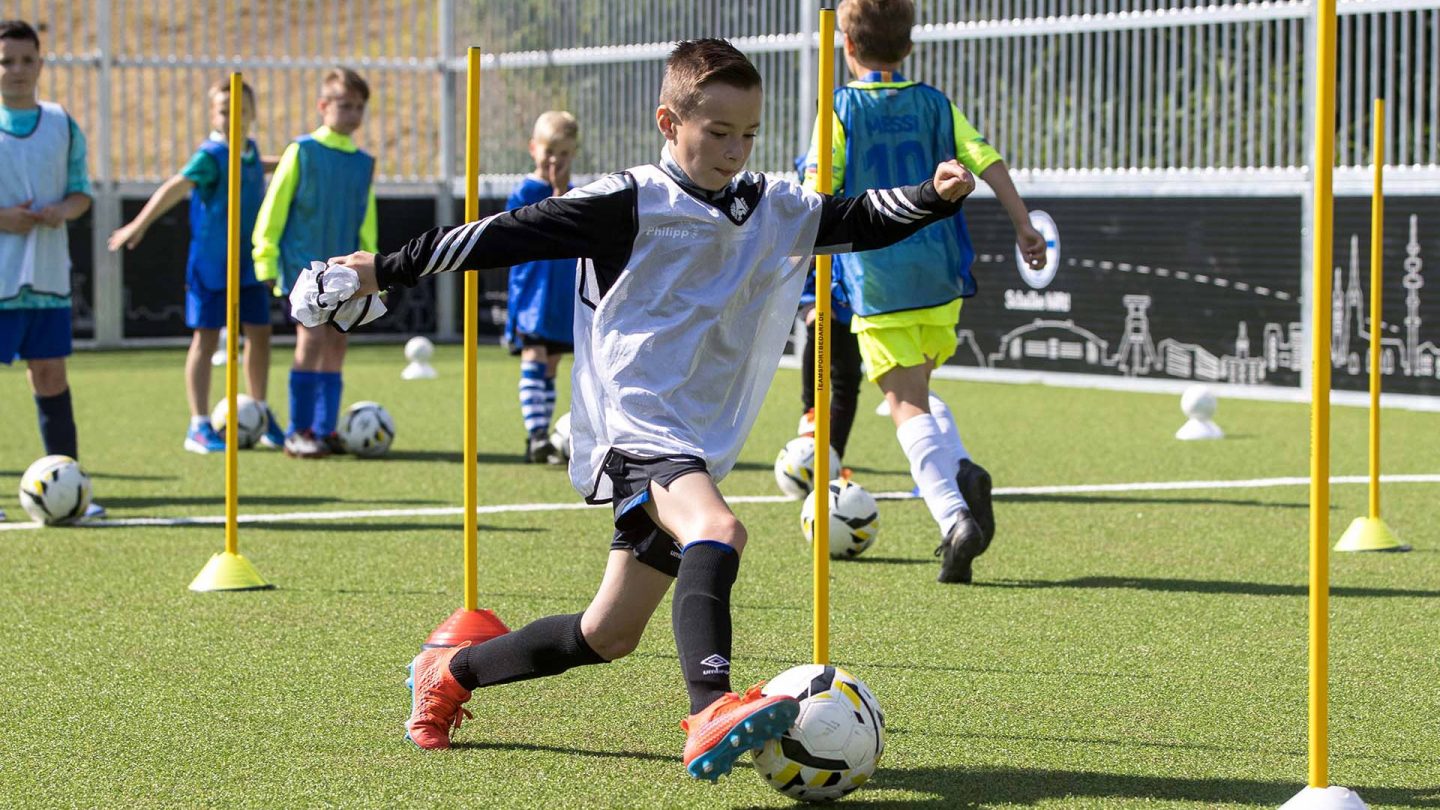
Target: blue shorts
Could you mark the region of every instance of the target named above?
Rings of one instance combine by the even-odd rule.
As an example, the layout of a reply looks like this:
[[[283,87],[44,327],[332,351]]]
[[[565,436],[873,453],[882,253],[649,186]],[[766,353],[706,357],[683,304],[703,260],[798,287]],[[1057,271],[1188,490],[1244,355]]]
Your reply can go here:
[[[70,307],[0,310],[0,363],[8,365],[18,358],[28,360],[63,358],[72,354],[72,311]]]
[[[218,329],[227,326],[226,290],[212,291],[189,286],[186,292],[186,326],[192,329]],[[262,284],[240,287],[239,316],[241,325],[270,325],[269,301],[272,296],[268,287]]]

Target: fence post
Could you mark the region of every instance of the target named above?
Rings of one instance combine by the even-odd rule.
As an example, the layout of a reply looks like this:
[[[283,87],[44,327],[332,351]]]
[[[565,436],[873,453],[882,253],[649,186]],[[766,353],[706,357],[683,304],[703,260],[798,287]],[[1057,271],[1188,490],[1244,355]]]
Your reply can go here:
[[[816,30],[816,23],[813,0],[795,0],[800,27],[801,42],[798,56],[799,80],[797,104],[798,125],[796,131],[800,137],[797,154],[806,154],[811,136],[811,129],[814,124],[816,112],[816,73],[814,41]]]
[[[437,20],[439,81],[439,177],[435,210],[437,225],[456,224],[454,198],[454,134],[457,121],[455,97],[456,89],[455,72],[453,67],[455,0],[440,0]],[[436,278],[437,337],[449,340],[457,337],[456,322],[457,274],[445,273]]]
[[[1315,218],[1313,191],[1315,178],[1313,167],[1308,173],[1309,188],[1301,195],[1300,204],[1301,209],[1300,296],[1299,306],[1304,340],[1295,349],[1303,352],[1300,364],[1300,388],[1307,401],[1313,401],[1313,370],[1310,357],[1312,329],[1323,329],[1328,333],[1332,325],[1313,322],[1311,303],[1314,290],[1314,275],[1307,271],[1313,265],[1313,246],[1311,232]],[[1304,69],[1302,83],[1302,121],[1314,121],[1315,85],[1317,79],[1315,35],[1317,22],[1318,6],[1313,6],[1305,17],[1303,37],[1304,43]],[[1314,155],[1314,127],[1303,127],[1304,133],[1303,155]]]
[[[90,131],[93,136],[91,154],[95,155],[96,171],[92,184],[91,241],[93,274],[92,283],[92,313],[95,344],[102,346],[117,346],[123,339],[124,310],[123,279],[119,255],[109,251],[106,242],[109,234],[119,227],[120,206],[112,161],[111,135],[113,128],[111,99],[113,62],[111,4],[109,0],[94,0],[94,10],[99,62],[99,77],[97,95],[97,126]]]

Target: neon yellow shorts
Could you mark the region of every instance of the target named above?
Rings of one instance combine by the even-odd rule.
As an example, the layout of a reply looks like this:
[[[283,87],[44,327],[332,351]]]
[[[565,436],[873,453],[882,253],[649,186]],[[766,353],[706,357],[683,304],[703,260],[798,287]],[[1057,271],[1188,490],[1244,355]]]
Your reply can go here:
[[[930,324],[920,324],[911,326],[868,328],[857,333],[860,354],[867,368],[867,377],[872,383],[894,368],[921,366],[929,358],[938,366],[954,354],[957,346],[955,327]]]

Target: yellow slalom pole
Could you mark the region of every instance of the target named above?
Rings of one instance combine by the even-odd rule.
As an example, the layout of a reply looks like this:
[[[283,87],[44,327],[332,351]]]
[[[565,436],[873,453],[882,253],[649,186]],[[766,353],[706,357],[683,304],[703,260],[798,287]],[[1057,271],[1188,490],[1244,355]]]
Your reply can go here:
[[[227,420],[225,462],[226,517],[226,553],[238,555],[238,452],[239,432],[237,428],[238,346],[241,337],[238,318],[240,275],[241,157],[245,148],[243,124],[243,82],[239,71],[230,75],[227,186],[227,247],[226,382]]]
[[[237,407],[239,326],[240,248],[249,244],[249,234],[241,234],[241,157],[246,149],[243,122],[243,81],[239,71],[230,74],[227,178],[227,339],[226,388],[227,417],[225,464],[225,552],[214,555],[189,586],[194,591],[249,590],[270,588],[250,562],[238,553],[238,411]]]
[[[477,549],[478,467],[478,352],[477,348],[478,328],[479,284],[478,272],[471,270],[464,273],[464,451],[464,610],[473,612],[478,606],[478,553]],[[480,50],[477,46],[467,49],[465,163],[465,201],[464,218],[467,223],[479,219],[478,179],[479,146]]]
[[[1373,123],[1373,174],[1370,263],[1371,271],[1370,344],[1369,348],[1370,368],[1369,386],[1370,400],[1369,427],[1369,485],[1367,514],[1353,520],[1334,547],[1335,551],[1407,551],[1410,547],[1401,543],[1380,516],[1380,397],[1382,385],[1381,359],[1383,280],[1383,183],[1385,102],[1378,97],[1374,102]]]
[[[831,300],[832,264],[830,255],[816,256],[816,302],[814,380],[815,435],[814,481],[813,604],[814,616],[813,653],[815,664],[829,664],[829,492],[830,426],[829,354],[832,311]],[[822,0],[819,15],[818,149],[817,190],[824,195],[833,191],[832,163],[835,13],[832,0]]]
[[[463,605],[439,625],[422,644],[423,648],[455,646],[467,642],[478,644],[508,632],[508,628],[492,611],[478,608],[478,333],[479,283],[478,269],[467,268],[464,274],[463,468],[463,570],[464,586]],[[481,48],[471,46],[467,51],[465,157],[465,223],[480,219],[478,188],[480,123],[479,118]]]
[[[1384,99],[1374,99],[1373,129],[1373,176],[1371,234],[1371,295],[1370,348],[1369,490],[1368,515],[1371,520],[1379,520],[1380,428],[1381,354],[1383,232]]]
[[[1330,355],[1331,284],[1335,113],[1336,0],[1317,0],[1316,87],[1314,128],[1313,195],[1311,322],[1311,446],[1309,524],[1309,688],[1308,716],[1309,760],[1308,786],[1313,789],[1324,789],[1328,784],[1328,547],[1330,394],[1331,390]]]

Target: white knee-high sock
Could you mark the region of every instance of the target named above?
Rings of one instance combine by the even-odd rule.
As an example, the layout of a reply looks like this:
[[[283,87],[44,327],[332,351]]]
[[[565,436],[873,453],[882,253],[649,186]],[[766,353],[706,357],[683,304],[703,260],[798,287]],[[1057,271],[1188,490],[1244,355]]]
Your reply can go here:
[[[969,508],[956,483],[959,460],[952,445],[941,432],[934,417],[929,414],[921,414],[902,423],[897,430],[897,437],[910,463],[912,475],[926,504],[944,536],[951,529],[961,511]]]
[[[929,395],[929,409],[936,422],[941,433],[945,435],[952,443],[958,454],[958,460],[968,459],[970,456],[961,439],[953,416],[947,404],[931,391]]]

